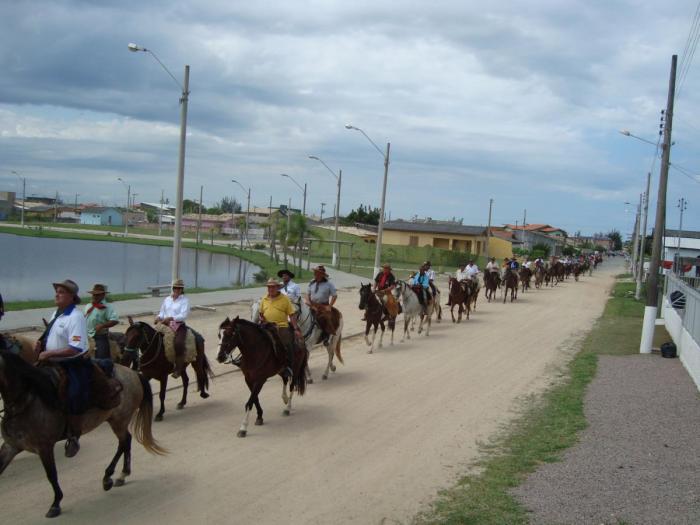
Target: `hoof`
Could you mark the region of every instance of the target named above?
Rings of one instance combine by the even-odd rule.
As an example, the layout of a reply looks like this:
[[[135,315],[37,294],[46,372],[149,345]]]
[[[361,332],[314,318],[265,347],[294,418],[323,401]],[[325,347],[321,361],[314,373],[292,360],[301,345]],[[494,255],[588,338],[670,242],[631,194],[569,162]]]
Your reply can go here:
[[[110,478],[111,479],[103,480],[103,489],[106,491],[108,491],[113,487],[114,483],[112,479]]]
[[[125,485],[125,480],[121,478],[119,478],[115,481],[114,486],[116,487],[120,487]]]
[[[202,399],[206,399],[210,397],[210,394],[206,392],[202,392],[201,391],[200,396]]]
[[[262,426],[264,423],[262,418],[257,418],[259,419],[256,419],[254,424],[257,426]]]
[[[322,377],[323,380],[327,380],[328,378],[328,376],[324,374]]]
[[[283,416],[289,416],[290,414],[290,410],[288,409],[284,409],[282,413]]]
[[[247,431],[245,430],[239,430],[237,434],[237,437],[242,438],[246,437],[247,433]]]
[[[373,353],[372,349],[371,349],[367,351],[367,354],[373,354]]]
[[[336,366],[332,364],[330,367],[330,370],[333,372],[337,371],[336,370]]]
[[[58,516],[62,513],[61,512],[60,506],[52,506],[46,514],[45,516],[48,518],[53,518]]]
[[[156,421],[162,421],[163,419],[163,415],[161,414],[157,414],[154,419]]]
[[[307,380],[307,384],[313,384],[314,380],[313,382],[313,378],[310,378]]]
[[[178,410],[182,410],[184,408],[185,404],[183,403],[178,403],[176,407]]]

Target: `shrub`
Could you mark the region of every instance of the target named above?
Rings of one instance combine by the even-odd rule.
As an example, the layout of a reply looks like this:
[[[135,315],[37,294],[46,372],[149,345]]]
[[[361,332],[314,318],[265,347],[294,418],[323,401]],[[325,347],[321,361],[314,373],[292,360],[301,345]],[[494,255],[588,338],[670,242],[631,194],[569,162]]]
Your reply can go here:
[[[254,273],[253,277],[256,283],[262,283],[266,282],[269,278],[268,273],[263,269],[262,269],[258,272]]]

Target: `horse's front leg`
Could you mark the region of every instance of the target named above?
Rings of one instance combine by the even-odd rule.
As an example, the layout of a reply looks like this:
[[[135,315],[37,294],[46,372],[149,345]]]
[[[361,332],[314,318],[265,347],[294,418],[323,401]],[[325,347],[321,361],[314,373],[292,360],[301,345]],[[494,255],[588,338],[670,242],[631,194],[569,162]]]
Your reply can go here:
[[[5,442],[0,449],[0,475],[5,470],[12,460],[21,450],[14,447]]]
[[[155,421],[162,421],[164,412],[165,411],[164,404],[166,394],[168,378],[168,374],[167,373],[159,380],[160,384],[159,398],[160,402],[160,409],[155,417]]]
[[[327,380],[329,376],[330,371],[335,369],[333,364],[334,348],[337,343],[336,339],[337,335],[333,335],[330,339],[328,344],[326,348],[328,356],[327,365],[322,376],[322,380]]]
[[[40,450],[39,455],[47,477],[54,491],[54,499],[46,515],[49,518],[57,517],[61,512],[60,503],[63,497],[63,494],[58,481],[57,471],[55,463],[53,444]]]
[[[285,405],[282,414],[284,416],[289,416],[291,413],[293,393],[291,386],[291,380],[290,383],[289,395],[287,395],[287,383],[288,381],[286,377],[283,382],[283,393],[282,398]]]
[[[112,479],[116,466],[119,460],[124,452],[124,440],[121,438],[119,438],[117,450],[112,460],[106,469],[102,481],[104,490],[109,491],[113,487],[114,483]]]
[[[183,368],[181,376],[183,387],[183,391],[181,401],[177,405],[177,409],[180,410],[184,408],[187,402],[188,387],[189,383],[189,378],[187,374],[187,363]]]
[[[381,348],[383,347],[383,339],[385,332],[385,327],[384,322],[382,319],[379,324],[381,330],[379,343],[378,347]]]
[[[367,320],[366,323],[364,339],[367,346],[371,346],[372,343],[370,341],[368,337],[369,332],[372,324],[370,320]]]
[[[250,414],[254,405],[258,408],[259,404],[257,397],[265,381],[253,383],[247,378],[245,379],[251,393],[249,398],[245,405],[245,415],[236,437],[246,437]],[[258,413],[258,418],[262,421],[262,409],[261,407]]]

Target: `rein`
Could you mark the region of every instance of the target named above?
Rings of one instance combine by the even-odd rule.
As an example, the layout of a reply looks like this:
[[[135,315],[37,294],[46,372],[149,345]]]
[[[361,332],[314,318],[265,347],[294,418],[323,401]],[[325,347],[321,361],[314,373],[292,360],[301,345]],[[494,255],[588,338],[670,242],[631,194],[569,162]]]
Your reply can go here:
[[[296,303],[299,313],[299,324],[303,325],[305,323],[309,322],[309,319],[311,319],[310,326],[306,332],[302,334],[305,341],[310,335],[311,335],[314,329],[317,325],[317,322],[310,308],[307,315],[303,320],[301,317],[302,307],[300,298]]]
[[[140,363],[140,368],[146,367],[154,362],[159,356],[161,350],[163,346],[163,337],[159,337],[158,344],[154,356],[148,361],[144,363]],[[149,342],[148,337],[143,328],[141,328],[141,333],[142,333],[147,346],[146,345],[146,350],[150,349],[154,341],[159,335],[156,331],[154,335]]]

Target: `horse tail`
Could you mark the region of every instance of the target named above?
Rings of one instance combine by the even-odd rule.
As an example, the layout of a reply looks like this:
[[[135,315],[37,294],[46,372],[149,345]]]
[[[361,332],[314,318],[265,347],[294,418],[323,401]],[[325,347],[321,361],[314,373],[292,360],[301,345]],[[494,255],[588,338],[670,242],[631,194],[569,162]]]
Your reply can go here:
[[[293,389],[300,395],[304,395],[306,389],[307,379],[306,374],[306,370],[308,365],[308,361],[309,353],[304,347],[301,352],[302,356],[302,361],[301,365],[296,370],[292,378],[292,385],[290,386],[290,390]]]
[[[203,350],[197,357],[199,364],[199,368],[196,375],[197,379],[198,391],[202,393],[206,392],[209,388],[210,381],[209,380],[214,377],[214,375],[206,355]]]
[[[153,436],[151,428],[153,417],[153,394],[150,385],[149,380],[138,372],[139,381],[140,380],[143,392],[143,397],[136,417],[133,424],[133,433],[137,441],[150,453],[158,455],[164,455],[168,453],[168,450],[160,446]]]

